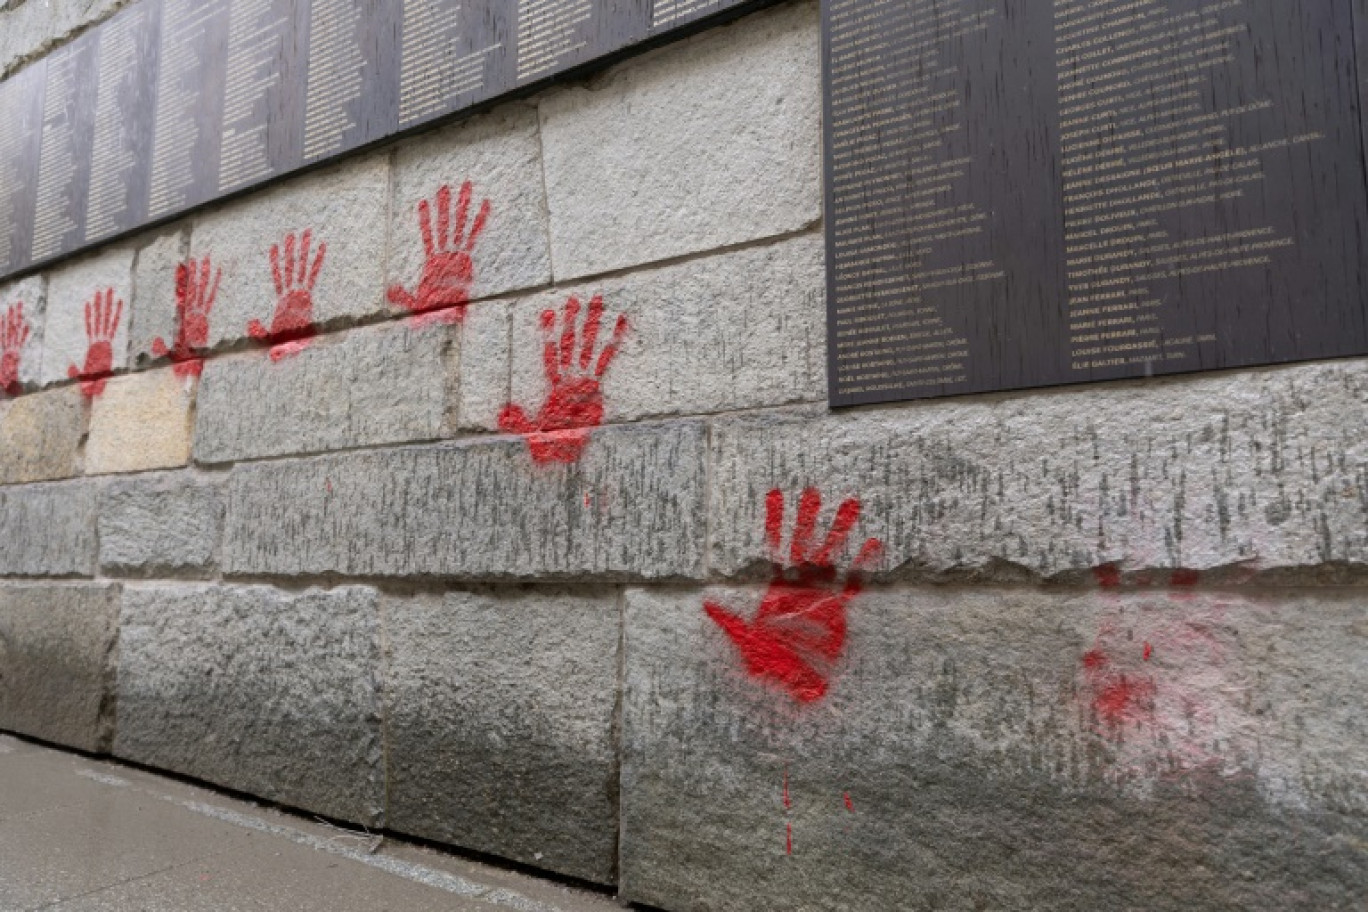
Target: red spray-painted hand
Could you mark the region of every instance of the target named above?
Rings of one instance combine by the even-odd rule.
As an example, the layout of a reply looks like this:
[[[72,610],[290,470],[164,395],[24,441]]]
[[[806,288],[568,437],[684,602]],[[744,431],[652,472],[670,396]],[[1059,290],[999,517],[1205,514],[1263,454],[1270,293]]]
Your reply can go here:
[[[85,303],[85,325],[88,342],[87,354],[83,367],[69,366],[68,377],[81,379],[81,389],[86,396],[91,398],[103,392],[107,378],[112,374],[113,360],[113,342],[122,315],[123,301],[115,298],[113,288],[108,288],[102,293],[97,291],[92,300]]]
[[[271,327],[267,329],[257,320],[252,320],[246,328],[250,337],[272,343],[271,359],[277,360],[298,350],[301,343],[314,335],[312,294],[325,258],[326,242],[320,242],[314,259],[310,264],[311,231],[306,229],[299,238],[299,255],[296,259],[296,238],[294,234],[286,234],[282,251],[280,245],[274,243],[270,249],[270,260],[274,285],[278,299]]]
[[[30,335],[30,327],[23,315],[23,302],[18,302],[7,309],[0,330],[0,389],[12,396],[18,395],[21,390],[19,375],[22,351]]]
[[[435,234],[430,203],[423,199],[418,205],[418,217],[426,258],[416,293],[396,284],[388,289],[387,297],[393,304],[419,314],[451,307],[454,319],[462,319],[473,279],[473,249],[485,226],[490,210],[490,202],[483,200],[467,235],[465,231],[472,195],[472,183],[467,180],[461,185],[453,218],[450,186],[444,184],[438,189],[435,200],[437,211]]]
[[[594,429],[602,423],[603,401],[600,381],[614,359],[628,327],[626,316],[618,315],[611,339],[594,362],[594,352],[604,308],[602,297],[596,294],[590,302],[584,324],[578,358],[575,354],[579,300],[572,295],[564,306],[559,343],[554,336],[556,313],[549,308],[540,316],[544,340],[543,360],[550,393],[537,416],[530,420],[521,407],[510,403],[500,412],[499,425],[504,431],[524,435],[534,461],[540,464],[577,461]]]
[[[176,288],[177,334],[173,345],[169,348],[160,336],[152,341],[152,352],[159,357],[170,355],[176,375],[181,377],[198,376],[204,364],[194,353],[208,345],[209,316],[214,304],[221,277],[221,268],[215,271],[210,280],[211,262],[209,256],[205,256],[198,264],[192,259],[178,265],[176,271]]]
[[[852,497],[841,503],[823,545],[813,554],[813,536],[822,504],[818,489],[806,488],[801,495],[790,548],[790,568],[786,571],[780,550],[784,512],[784,494],[778,489],[769,492],[766,502],[766,534],[774,570],[773,579],[753,620],[749,622],[716,602],[705,602],[705,613],[728,635],[743,657],[749,674],[779,687],[802,704],[818,700],[827,692],[831,669],[844,647],[847,633],[846,606],[861,589],[860,572],[875,563],[883,547],[877,539],[869,538],[861,547],[844,582],[838,581],[835,562],[860,514],[861,502]]]

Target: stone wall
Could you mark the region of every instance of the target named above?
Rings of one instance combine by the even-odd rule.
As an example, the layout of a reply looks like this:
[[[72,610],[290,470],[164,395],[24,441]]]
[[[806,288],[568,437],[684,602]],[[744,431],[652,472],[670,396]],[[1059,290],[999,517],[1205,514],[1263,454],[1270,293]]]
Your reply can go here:
[[[181,773],[334,818],[435,840],[618,888],[623,898],[669,909],[1360,909],[1368,882],[1368,359],[829,412],[826,400],[817,5],[791,1],[573,83],[252,194],[0,288],[12,372],[0,430],[0,728]],[[0,11],[0,67],[51,46],[118,5],[24,2]]]

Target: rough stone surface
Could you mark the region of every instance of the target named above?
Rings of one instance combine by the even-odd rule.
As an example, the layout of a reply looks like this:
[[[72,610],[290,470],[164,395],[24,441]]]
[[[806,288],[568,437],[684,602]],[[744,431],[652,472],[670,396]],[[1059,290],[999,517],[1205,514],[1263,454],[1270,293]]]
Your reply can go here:
[[[209,328],[209,345],[246,338],[249,322],[256,319],[269,331],[280,299],[276,292],[269,253],[273,245],[279,245],[279,264],[285,271],[285,236],[295,234],[295,275],[298,280],[301,235],[311,229],[310,268],[315,261],[320,242],[327,247],[311,296],[313,323],[321,325],[344,318],[371,315],[384,309],[384,268],[387,220],[388,156],[380,154],[359,158],[288,182],[221,207],[193,220],[190,254],[198,260],[206,255],[223,273]],[[291,287],[300,288],[307,286],[307,274]]]
[[[195,398],[196,378],[178,376],[171,367],[135,373],[109,380],[102,394],[94,398],[91,405],[90,430],[85,453],[85,469],[88,474],[128,472],[181,466],[187,463],[190,452],[191,414]]]
[[[131,0],[25,0],[16,4],[5,4],[5,10],[0,15],[0,76],[9,76],[38,55],[56,46],[63,39],[90,24],[104,19],[127,4]]]
[[[418,327],[406,322],[354,330],[315,342],[301,352],[276,362],[263,352],[213,359],[206,364],[199,395],[195,432],[195,459],[207,463],[439,438],[449,432],[456,407],[457,327],[440,324]]]
[[[735,645],[702,611],[706,599],[750,618],[763,595],[760,587],[698,591],[636,590],[627,595],[623,776],[622,894],[628,899],[680,910],[896,909],[1352,909],[1368,884],[1368,786],[1358,772],[1368,760],[1368,733],[1359,696],[1368,681],[1368,616],[1361,593],[1327,590],[1239,595],[1198,590],[1074,590],[933,588],[865,591],[849,604],[849,636],[825,700],[801,704],[748,673]]]
[[[97,484],[86,479],[40,485],[0,488],[0,575],[23,576],[90,576],[94,573],[97,553],[96,524]]]
[[[556,333],[561,331],[564,303],[572,293],[582,302],[575,356],[579,356],[588,303],[594,294],[603,295],[605,311],[589,373],[595,372],[598,354],[608,342],[618,313],[629,318],[629,333],[603,377],[602,390],[606,421],[761,407],[825,399],[825,302],[822,242],[817,236],[766,247],[744,250],[540,295],[512,306],[512,394],[528,413],[536,413],[549,390],[543,358],[542,310],[551,309],[557,314]]]
[[[19,349],[18,380],[28,390],[40,383],[41,372],[43,329],[46,304],[46,280],[41,274],[0,286],[0,320],[4,319],[13,307],[22,304],[22,318],[29,328],[29,335],[24,345]],[[0,390],[0,396],[6,395],[5,391]]]
[[[501,591],[488,593],[459,592],[386,601],[384,611],[387,648],[387,737],[390,778],[389,827],[602,883],[613,881],[617,836],[617,772],[614,720],[618,680],[619,604],[617,592]]]
[[[599,430],[576,465],[535,466],[523,440],[506,437],[450,445],[368,451],[307,459],[235,466],[230,478],[223,561],[224,573],[238,574],[465,577],[472,578],[665,577],[701,575],[704,533],[704,435],[700,424],[683,422],[667,426]]]
[[[113,289],[116,301],[124,302],[111,347],[113,370],[126,368],[134,247],[127,245],[118,245],[53,269],[49,274],[43,345],[41,380],[45,383],[68,380],[70,368],[84,369],[91,341],[87,334],[86,309],[96,293]]]
[[[761,419],[720,422],[714,427],[713,567],[728,576],[764,563],[764,494],[775,486],[794,496],[806,485],[819,486],[832,510],[838,496],[863,499],[863,528],[885,542],[885,569],[906,575],[1068,576],[1113,563],[1125,572],[1154,568],[1227,569],[1233,574],[1304,569],[1309,576],[1337,567],[1360,571],[1368,560],[1368,412],[1368,361],[1342,361],[1191,378],[921,404],[893,410],[855,412],[822,420]]]
[[[117,756],[189,775],[300,808],[367,825],[382,823],[384,795],[383,752],[380,726],[378,596],[372,589],[353,587],[288,593],[262,586],[148,585],[125,587],[119,637]]]
[[[798,230],[820,218],[820,69],[817,4],[805,2],[781,7],[625,64],[589,85],[551,94],[540,103],[554,273],[558,281]]]
[[[112,482],[100,495],[98,524],[100,569],[104,574],[130,576],[202,576],[216,570],[223,517],[223,507],[219,481],[181,473],[147,475]]]
[[[144,241],[137,252],[133,275],[134,296],[130,328],[130,355],[133,364],[141,366],[152,361],[152,342],[159,337],[168,348],[174,346],[179,328],[176,292],[176,267],[186,259],[189,245],[188,223],[182,223]],[[211,309],[210,318],[212,325],[213,313]]]
[[[498,430],[498,414],[510,400],[509,387],[510,363],[510,329],[513,304],[506,302],[492,301],[478,304],[468,309],[462,328],[459,370],[459,404],[457,423],[460,430]]]
[[[37,585],[7,584],[0,586],[0,727],[93,753],[107,750],[114,723],[113,691],[118,610],[117,587],[92,585]]]
[[[391,209],[391,249],[387,286],[399,285],[415,294],[426,260],[418,210],[421,201],[428,200],[434,232],[438,232],[440,215],[436,194],[442,185],[450,187],[452,230],[456,228],[456,209],[462,184],[470,180],[472,192],[464,234],[455,240],[448,235],[442,249],[462,252],[483,201],[489,200],[489,216],[471,252],[471,281],[467,290],[471,299],[547,283],[551,277],[546,205],[543,191],[536,108],[518,103],[498,107],[494,112],[407,141],[397,148],[394,161],[394,197]]]
[[[24,395],[11,400],[0,400],[0,485],[68,478],[80,473],[80,448],[86,425],[86,404],[76,386]]]

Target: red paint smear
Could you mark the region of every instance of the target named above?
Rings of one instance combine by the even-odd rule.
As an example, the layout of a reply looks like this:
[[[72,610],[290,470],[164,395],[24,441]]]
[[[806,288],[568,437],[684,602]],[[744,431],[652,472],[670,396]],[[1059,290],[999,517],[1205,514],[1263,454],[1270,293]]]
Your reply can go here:
[[[529,417],[521,406],[508,403],[501,412],[497,421],[502,430],[524,436],[536,464],[571,463],[579,459],[595,427],[601,425],[604,408],[600,381],[610,366],[628,329],[625,315],[617,318],[612,336],[595,361],[594,354],[604,306],[601,295],[591,299],[582,330],[578,328],[579,300],[572,296],[565,303],[561,319],[562,330],[558,341],[554,337],[556,315],[553,310],[544,311],[541,318],[543,338],[543,364],[549,390],[548,396],[535,417]],[[574,356],[578,341],[579,357]]]
[[[490,211],[489,200],[483,200],[467,235],[466,224],[472,197],[472,184],[468,179],[461,186],[453,214],[450,185],[443,184],[435,195],[436,221],[434,226],[432,207],[428,200],[421,200],[416,209],[426,257],[417,288],[413,293],[397,283],[388,289],[387,296],[391,303],[418,314],[447,309],[444,321],[459,321],[463,319],[474,272],[472,254],[476,243],[486,224]]]
[[[1149,661],[1152,654],[1152,648],[1150,642],[1145,642],[1143,648],[1143,657],[1144,661]]]
[[[790,575],[776,563],[773,579],[753,620],[747,621],[724,606],[710,601],[704,604],[705,613],[727,634],[741,655],[750,676],[777,686],[802,704],[820,700],[828,690],[832,665],[842,652],[847,634],[846,608],[850,600],[861,591],[860,571],[875,561],[883,546],[871,537],[862,546],[843,585],[839,585],[832,557],[843,549],[861,508],[854,497],[843,502],[822,547],[813,555],[811,541],[822,498],[815,488],[808,488],[801,496],[791,553],[796,565]],[[777,489],[767,496],[766,536],[774,544],[775,516],[782,525],[783,495]]]
[[[270,360],[277,361],[297,353],[306,347],[305,341],[317,334],[313,319],[313,291],[325,259],[327,244],[320,241],[314,260],[310,262],[312,231],[306,228],[298,238],[299,255],[296,259],[296,235],[286,235],[283,245],[272,245],[269,254],[273,281],[277,297],[277,304],[269,330],[254,318],[247,326],[249,337],[271,344]]]
[[[1177,569],[1172,572],[1170,579],[1170,585],[1177,587],[1191,587],[1197,585],[1200,580],[1200,572],[1192,569]]]
[[[849,792],[844,792],[843,795],[845,806],[849,812],[854,813],[853,803]]]
[[[93,398],[103,392],[107,378],[112,376],[113,356],[112,346],[123,311],[123,300],[116,299],[112,288],[108,288],[103,292],[97,291],[92,299],[85,304],[85,323],[88,347],[84,365],[80,368],[70,364],[67,375],[72,378],[79,378],[82,392],[87,398]]]
[[[193,258],[178,265],[176,271],[176,298],[177,334],[172,345],[168,346],[161,337],[154,339],[151,346],[153,354],[159,357],[170,356],[175,374],[183,378],[200,375],[204,364],[196,355],[196,350],[208,346],[209,317],[215,302],[220,282],[222,269],[212,270],[211,258],[207,255],[197,263]]]
[[[790,821],[786,826],[786,854],[791,856],[793,852],[792,843],[792,825]]]
[[[1095,648],[1084,654],[1082,659],[1083,671],[1092,692],[1091,706],[1095,713],[1108,724],[1116,725],[1149,717],[1152,713],[1156,684],[1149,678],[1136,678],[1114,670],[1111,657],[1101,649]],[[1151,648],[1146,642],[1144,656],[1148,660]]]
[[[1103,588],[1118,588],[1121,584],[1121,572],[1119,566],[1115,564],[1106,564],[1093,569],[1094,575],[1099,585]]]
[[[23,314],[23,302],[19,301],[8,308],[0,325],[0,389],[12,396],[18,396],[22,387],[19,376],[23,348],[30,336],[30,327]]]

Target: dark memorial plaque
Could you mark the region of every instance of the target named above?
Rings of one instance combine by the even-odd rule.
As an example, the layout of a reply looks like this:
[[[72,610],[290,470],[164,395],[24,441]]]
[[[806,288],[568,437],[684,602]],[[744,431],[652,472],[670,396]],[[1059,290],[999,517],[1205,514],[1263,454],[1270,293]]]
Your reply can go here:
[[[41,144],[46,61],[41,60],[24,69],[0,85],[0,184],[0,274],[17,271],[30,263],[30,249],[37,188],[32,176],[37,173]]]
[[[401,27],[402,0],[311,0],[309,6],[307,87],[303,158],[310,162],[324,159],[393,134],[398,128],[399,89],[398,84],[398,38]]]
[[[97,34],[88,33],[47,57],[36,204],[32,233],[31,256],[36,262],[81,244],[84,238],[83,228],[90,174],[95,121]]]
[[[1368,353],[1368,207],[1353,8],[1361,0],[1213,0],[1054,0],[827,0],[824,6],[830,400],[842,405],[1132,377]]]
[[[503,76],[514,47],[514,2],[485,6],[462,0],[402,0],[398,124],[405,129],[482,101],[509,88]]]

